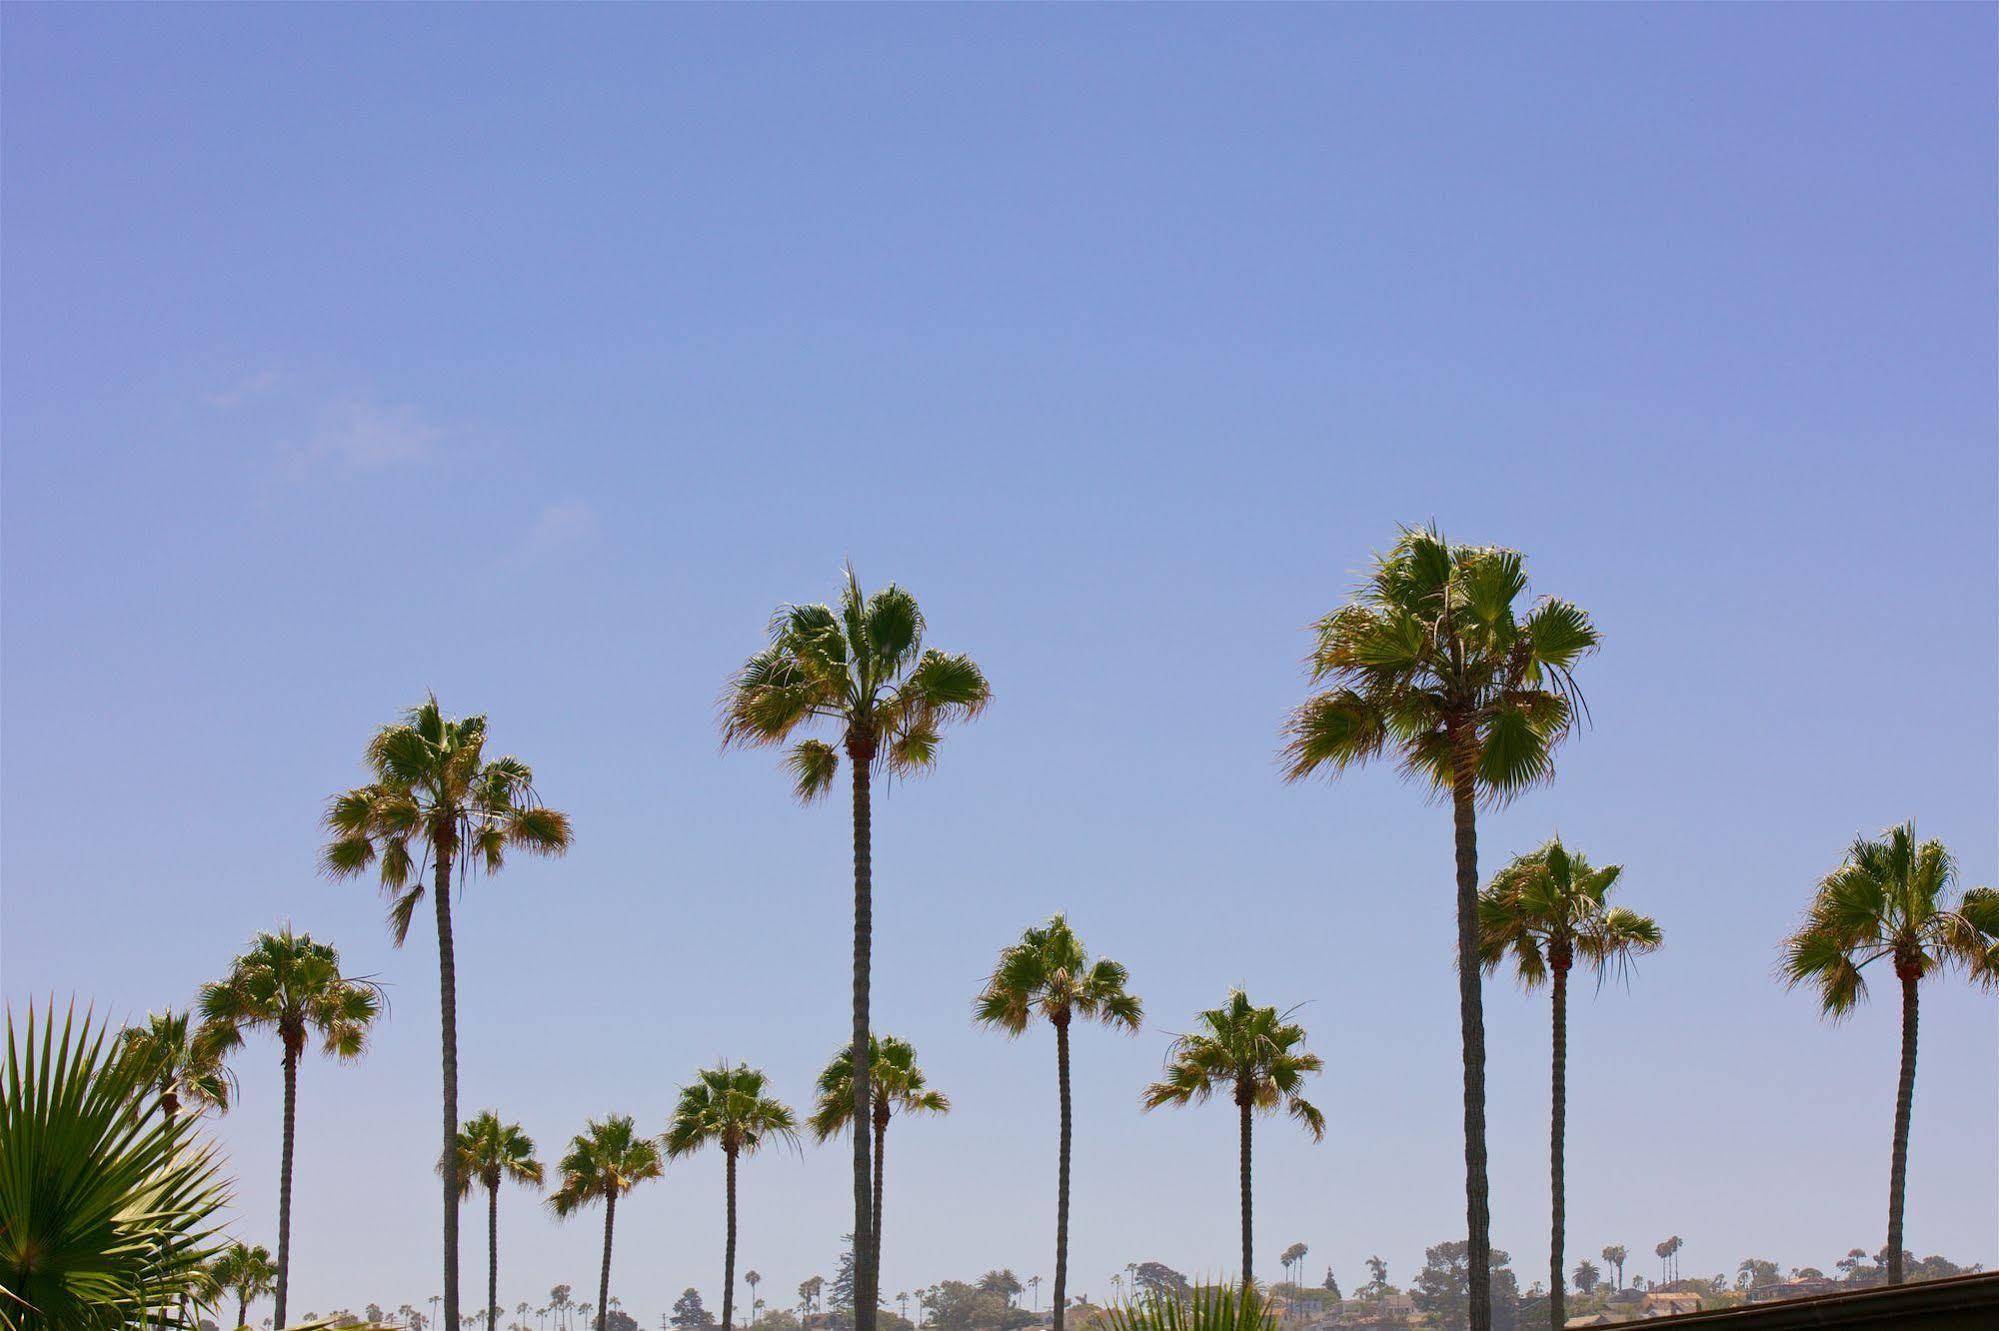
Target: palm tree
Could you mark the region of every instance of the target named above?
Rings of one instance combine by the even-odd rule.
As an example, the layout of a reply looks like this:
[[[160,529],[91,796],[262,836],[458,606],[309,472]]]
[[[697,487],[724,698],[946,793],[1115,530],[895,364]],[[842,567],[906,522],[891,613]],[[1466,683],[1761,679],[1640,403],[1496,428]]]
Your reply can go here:
[[[543,1167],[536,1157],[534,1144],[518,1124],[503,1124],[495,1112],[488,1110],[467,1121],[456,1136],[455,1155],[461,1198],[469,1194],[475,1181],[487,1189],[489,1255],[486,1309],[488,1328],[497,1326],[500,1310],[497,1298],[497,1194],[504,1179],[539,1188],[543,1181]]]
[[[1929,974],[1961,966],[1980,987],[1999,986],[1999,891],[1977,887],[1956,895],[1956,862],[1938,839],[1917,843],[1913,821],[1889,829],[1877,838],[1856,837],[1844,862],[1822,880],[1802,923],[1784,944],[1782,970],[1789,986],[1808,984],[1817,991],[1824,1014],[1836,1021],[1848,1015],[1866,995],[1864,967],[1886,957],[1902,986],[1901,1056],[1891,1161],[1886,1259],[1888,1284],[1900,1284],[1904,1277],[1903,1226],[1909,1128],[1917,1054],[1919,982]]]
[[[1546,981],[1552,993],[1551,1197],[1550,1324],[1559,1331],[1565,1320],[1564,1252],[1565,1240],[1565,1138],[1568,975],[1578,959],[1600,980],[1612,966],[1624,971],[1634,957],[1658,950],[1663,937],[1654,919],[1606,901],[1621,874],[1621,865],[1594,868],[1582,854],[1569,852],[1556,837],[1536,850],[1515,858],[1480,895],[1479,906],[1481,962],[1488,973],[1511,954],[1521,985],[1531,990]]]
[[[260,1245],[252,1247],[236,1241],[224,1250],[210,1265],[210,1274],[217,1288],[235,1294],[238,1301],[238,1314],[232,1326],[238,1328],[247,1327],[247,1312],[249,1304],[272,1291],[275,1285],[276,1267],[268,1250]]]
[[[322,868],[333,878],[349,877],[377,863],[381,888],[388,900],[390,933],[398,948],[405,942],[414,913],[428,889],[434,906],[439,954],[443,1094],[440,1169],[443,1191],[443,1325],[456,1326],[460,1317],[458,1222],[462,1188],[457,1166],[458,1094],[455,955],[449,897],[455,868],[461,885],[475,871],[498,873],[510,848],[538,855],[560,855],[572,841],[568,816],[540,805],[529,766],[513,757],[485,759],[486,719],[482,714],[454,720],[443,717],[434,695],[371,737],[364,757],[373,781],[332,797],[323,820],[331,838],[322,851]]]
[[[1065,1321],[1072,1114],[1071,1109],[1069,1033],[1073,1018],[1092,1020],[1136,1034],[1142,1019],[1142,1000],[1127,991],[1128,971],[1117,962],[1102,958],[1092,961],[1062,914],[1055,914],[1045,926],[1027,928],[1020,941],[1004,949],[987,984],[975,1000],[974,1020],[1016,1038],[1026,1031],[1035,1013],[1046,1017],[1056,1032],[1060,1117],[1055,1271],[1053,1279],[1053,1331],[1063,1331]]]
[[[298,1066],[309,1036],[317,1035],[324,1053],[346,1062],[363,1054],[374,1024],[384,1009],[380,989],[369,979],[343,976],[337,950],[287,927],[279,932],[257,934],[246,952],[234,959],[224,979],[201,987],[197,1004],[204,1023],[196,1041],[218,1058],[242,1046],[249,1031],[270,1030],[281,1042],[284,1096],[274,1316],[277,1326],[285,1326],[290,1266],[290,1229]]]
[[[1242,989],[1233,989],[1222,1006],[1199,1013],[1197,1031],[1177,1036],[1168,1050],[1164,1077],[1147,1088],[1140,1099],[1145,1109],[1205,1102],[1220,1088],[1228,1091],[1238,1110],[1242,1275],[1243,1289],[1254,1287],[1252,1233],[1252,1125],[1254,1112],[1272,1113],[1280,1107],[1302,1124],[1315,1141],[1324,1139],[1324,1114],[1301,1095],[1305,1076],[1322,1071],[1323,1059],[1302,1049],[1306,1031],[1274,1007],[1253,1007]]]
[[[156,1091],[165,1120],[171,1124],[185,1101],[198,1111],[209,1108],[226,1113],[234,1080],[217,1051],[200,1039],[190,1011],[148,1012],[145,1024],[126,1028],[119,1037],[119,1055],[130,1062],[138,1081]]]
[[[764,746],[785,743],[800,729],[822,720],[834,731],[839,746],[816,738],[796,742],[786,756],[800,801],[810,802],[829,792],[843,748],[848,758],[852,784],[855,924],[850,1052],[855,1121],[867,1119],[870,1107],[868,1052],[872,916],[871,851],[871,780],[876,771],[907,777],[932,767],[944,724],[977,716],[990,699],[990,686],[971,658],[922,647],[924,619],[913,596],[893,584],[865,597],[850,565],[838,609],[823,605],[785,605],[773,616],[769,646],[750,658],[727,684],[721,705],[724,746]],[[854,1233],[863,1236],[856,1249],[856,1331],[875,1331],[879,1254],[874,1249],[868,1133],[855,1132],[853,1157]]]
[[[584,1133],[576,1135],[558,1165],[561,1183],[547,1201],[557,1218],[567,1218],[591,1202],[602,1199],[606,1209],[598,1307],[604,1306],[608,1298],[616,1202],[640,1183],[660,1177],[664,1167],[657,1142],[637,1134],[632,1116],[611,1115],[602,1120],[588,1120]],[[552,1299],[560,1308],[569,1306],[569,1286],[554,1288]]]
[[[1566,602],[1543,598],[1522,618],[1514,607],[1528,586],[1523,557],[1506,548],[1451,545],[1435,529],[1406,529],[1352,601],[1317,622],[1312,681],[1329,685],[1293,711],[1287,723],[1287,778],[1296,782],[1320,771],[1334,775],[1395,750],[1405,770],[1451,798],[1455,834],[1458,980],[1463,1065],[1470,1331],[1490,1331],[1492,1322],[1483,1014],[1478,966],[1476,812],[1478,802],[1500,803],[1553,775],[1553,750],[1571,731],[1581,701],[1571,671],[1581,657],[1597,648],[1599,635],[1584,610]]]
[[[796,1122],[792,1111],[769,1093],[769,1081],[763,1071],[740,1064],[732,1067],[725,1064],[698,1072],[696,1080],[682,1089],[663,1140],[669,1158],[685,1157],[711,1142],[719,1146],[725,1158],[726,1226],[722,1326],[725,1331],[732,1327],[735,1259],[737,1230],[736,1183],[738,1158],[756,1154],[764,1145],[780,1142],[796,1146]],[[867,1246],[865,1242],[857,1244],[857,1251]]]
[[[1607,1263],[1614,1267],[1616,1273],[1615,1277],[1614,1288],[1621,1289],[1623,1285],[1624,1264],[1628,1256],[1628,1250],[1622,1245],[1608,1245],[1602,1249],[1600,1254]]]
[[[886,1131],[894,1112],[948,1114],[950,1101],[941,1093],[928,1088],[925,1075],[916,1064],[912,1045],[896,1036],[870,1037],[869,1063],[872,1101],[872,1243],[879,1252],[883,1204]],[[842,1047],[821,1073],[817,1083],[817,1106],[808,1123],[816,1141],[823,1142],[847,1129],[854,1119],[851,1048]]]
[[[1035,1302],[1035,1310],[1038,1314],[1038,1291],[1043,1279],[1040,1276],[1036,1275],[1029,1278],[1026,1283],[1033,1290]]]
[[[756,1290],[762,1278],[759,1272],[754,1269],[745,1272],[745,1280],[751,1291],[752,1299],[749,1323],[753,1327],[756,1321],[757,1309],[762,1305],[756,1296]]]

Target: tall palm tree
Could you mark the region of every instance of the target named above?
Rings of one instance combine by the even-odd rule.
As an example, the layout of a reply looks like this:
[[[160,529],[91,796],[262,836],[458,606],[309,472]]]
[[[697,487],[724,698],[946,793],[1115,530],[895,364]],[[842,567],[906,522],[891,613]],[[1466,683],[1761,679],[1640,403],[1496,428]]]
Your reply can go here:
[[[1239,988],[1232,990],[1222,1006],[1199,1013],[1197,1030],[1176,1037],[1169,1049],[1163,1078],[1149,1086],[1140,1098],[1145,1109],[1205,1102],[1218,1090],[1227,1090],[1237,1108],[1239,1128],[1239,1177],[1242,1257],[1241,1278],[1244,1290],[1254,1287],[1252,1233],[1252,1126],[1254,1112],[1272,1113],[1281,1107],[1303,1125],[1315,1141],[1324,1139],[1324,1115],[1302,1095],[1305,1077],[1322,1071],[1323,1059],[1304,1050],[1305,1030],[1273,1006],[1256,1007]]]
[[[852,784],[854,899],[853,1001],[850,1045],[855,1120],[866,1119],[870,1104],[868,1052],[872,917],[871,846],[871,782],[875,773],[912,776],[932,767],[944,724],[977,716],[990,699],[988,682],[972,658],[923,647],[924,618],[913,596],[892,584],[867,597],[849,565],[839,605],[787,605],[773,615],[769,645],[749,659],[725,686],[721,709],[724,746],[780,745],[811,724],[826,722],[838,744],[808,738],[791,745],[786,757],[799,800],[809,803],[830,791],[842,749],[847,754]],[[856,1331],[875,1331],[879,1258],[873,1244],[869,1133],[855,1132],[853,1160],[854,1232],[862,1237],[856,1248]]]
[[[1515,607],[1528,588],[1524,559],[1512,549],[1449,544],[1435,529],[1405,529],[1353,599],[1317,622],[1312,682],[1328,685],[1294,710],[1287,722],[1286,777],[1294,781],[1322,772],[1332,775],[1395,751],[1405,770],[1451,798],[1455,836],[1458,980],[1463,1067],[1470,1331],[1489,1331],[1492,1325],[1489,1196],[1485,1126],[1485,1045],[1478,961],[1476,809],[1479,802],[1498,803],[1553,775],[1553,750],[1571,732],[1581,701],[1571,670],[1600,640],[1586,612],[1569,603],[1544,597],[1522,616]]]
[[[894,1113],[948,1114],[950,1102],[942,1093],[928,1088],[926,1076],[917,1065],[912,1045],[896,1036],[870,1037],[869,1063],[872,1100],[873,1164],[871,1233],[875,1250],[879,1251],[883,1206],[886,1132]],[[817,1083],[817,1105],[808,1123],[816,1141],[823,1142],[847,1129],[854,1120],[852,1049],[842,1047],[821,1073]]]
[[[1866,995],[1864,967],[1887,958],[1902,988],[1901,1057],[1891,1158],[1886,1259],[1888,1284],[1900,1284],[1904,1277],[1903,1223],[1909,1130],[1918,1042],[1918,985],[1925,976],[1959,966],[1981,987],[1999,986],[1999,891],[1977,887],[1958,894],[1956,862],[1939,840],[1917,841],[1913,820],[1887,830],[1879,838],[1856,837],[1843,863],[1823,878],[1800,926],[1784,943],[1782,970],[1789,986],[1810,985],[1818,994],[1824,1014],[1836,1021],[1848,1015]]]
[[[277,1035],[281,1047],[283,1080],[283,1131],[279,1199],[277,1270],[274,1304],[275,1325],[286,1326],[290,1265],[290,1225],[299,1060],[310,1036],[317,1036],[324,1053],[346,1062],[363,1054],[373,1027],[384,1009],[380,989],[371,979],[343,976],[337,950],[287,927],[279,932],[257,934],[247,951],[235,958],[226,977],[202,987],[196,1004],[204,1022],[197,1040],[204,1050],[220,1058],[243,1045],[249,1032],[267,1030]]]
[[[1614,1267],[1616,1273],[1614,1287],[1622,1289],[1624,1274],[1624,1264],[1628,1256],[1628,1251],[1624,1245],[1608,1245],[1602,1249],[1600,1254],[1607,1263]]]
[[[246,1328],[248,1305],[274,1289],[277,1270],[268,1250],[261,1245],[251,1246],[236,1241],[219,1254],[210,1265],[210,1274],[217,1289],[235,1294],[238,1302],[238,1314],[231,1327]]]
[[[1479,899],[1481,963],[1489,973],[1511,954],[1520,983],[1530,990],[1546,982],[1552,991],[1551,1120],[1550,1149],[1551,1185],[1550,1316],[1557,1331],[1565,1322],[1564,1252],[1565,1240],[1565,1138],[1568,975],[1579,959],[1600,980],[1610,968],[1627,969],[1632,958],[1658,950],[1662,940],[1660,928],[1652,918],[1607,902],[1622,873],[1621,865],[1594,867],[1582,854],[1569,852],[1556,837],[1514,860],[1496,876]]]
[[[364,758],[373,781],[330,798],[324,820],[330,839],[322,851],[322,868],[333,878],[349,877],[377,864],[382,891],[388,899],[390,933],[398,948],[405,942],[414,913],[428,889],[434,909],[439,953],[443,1095],[440,1167],[443,1191],[443,1325],[455,1327],[460,1319],[458,1221],[462,1189],[457,1167],[458,1091],[455,952],[450,913],[450,890],[455,869],[461,885],[474,871],[498,872],[511,848],[539,855],[560,855],[571,843],[569,817],[540,804],[529,766],[513,757],[485,758],[486,718],[482,715],[449,720],[432,696],[371,737]]]
[[[461,1198],[469,1194],[475,1181],[487,1189],[489,1253],[486,1309],[488,1327],[497,1326],[500,1310],[497,1298],[497,1197],[501,1182],[508,1180],[539,1188],[543,1181],[543,1168],[535,1154],[535,1145],[518,1124],[502,1123],[495,1111],[488,1110],[467,1121],[456,1136],[455,1154]]]
[[[727,1331],[732,1327],[737,1221],[737,1166],[739,1158],[753,1155],[769,1143],[797,1144],[794,1112],[769,1093],[769,1082],[764,1072],[741,1064],[732,1067],[726,1064],[698,1072],[696,1080],[682,1089],[663,1138],[668,1158],[682,1158],[711,1143],[720,1147],[725,1159],[725,1249],[722,1327]],[[864,1241],[856,1245],[858,1250],[867,1248]]]
[[[598,1307],[604,1307],[608,1299],[616,1204],[639,1183],[660,1177],[664,1167],[658,1143],[637,1133],[632,1116],[611,1115],[602,1120],[588,1120],[585,1132],[575,1136],[557,1166],[561,1182],[547,1201],[557,1218],[568,1218],[593,1201],[601,1200],[606,1206]],[[569,1286],[557,1286],[552,1293],[558,1306],[568,1307]]]
[[[1128,972],[1123,965],[1105,958],[1093,960],[1062,914],[1057,913],[1045,925],[1026,929],[1020,941],[1003,949],[993,973],[974,1003],[974,1020],[1016,1038],[1026,1031],[1036,1013],[1047,1018],[1056,1033],[1060,1130],[1059,1134],[1055,1272],[1053,1278],[1053,1331],[1063,1331],[1065,1316],[1072,1123],[1069,1033],[1073,1019],[1093,1020],[1136,1035],[1142,1019],[1142,1001],[1127,990]]]
[[[147,1014],[146,1023],[125,1029],[119,1036],[119,1055],[130,1063],[137,1080],[155,1091],[166,1122],[171,1123],[185,1103],[198,1111],[210,1108],[226,1113],[234,1082],[218,1051],[199,1038],[199,1030],[189,1011],[170,1011]]]
[[[760,1273],[753,1268],[745,1272],[745,1281],[750,1288],[752,1299],[749,1323],[752,1327],[756,1324],[757,1309],[762,1305],[755,1294],[762,1278]]]

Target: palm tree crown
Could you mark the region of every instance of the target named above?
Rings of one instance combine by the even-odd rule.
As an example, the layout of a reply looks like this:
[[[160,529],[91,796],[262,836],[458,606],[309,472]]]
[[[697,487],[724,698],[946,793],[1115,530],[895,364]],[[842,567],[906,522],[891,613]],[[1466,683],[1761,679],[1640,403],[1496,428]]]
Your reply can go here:
[[[1322,1071],[1323,1059],[1302,1049],[1306,1034],[1302,1025],[1290,1021],[1273,1006],[1256,1007],[1240,988],[1232,990],[1224,1005],[1199,1013],[1199,1030],[1176,1037],[1168,1053],[1164,1077],[1148,1087],[1141,1098],[1145,1109],[1206,1102],[1217,1089],[1229,1091],[1235,1104],[1269,1114],[1280,1108],[1300,1122],[1316,1141],[1324,1138],[1324,1114],[1303,1097],[1304,1076]]]
[[[461,1195],[468,1194],[475,1181],[490,1190],[496,1190],[507,1179],[526,1185],[541,1186],[544,1176],[543,1166],[536,1157],[535,1143],[518,1124],[503,1123],[495,1112],[488,1110],[467,1121],[459,1132],[457,1155]]]
[[[135,1079],[158,1094],[164,1113],[172,1118],[183,1106],[226,1112],[235,1082],[212,1043],[199,1038],[200,1032],[188,1011],[148,1012],[145,1024],[128,1028],[119,1036],[119,1055],[129,1063]]]
[[[1514,606],[1527,587],[1524,559],[1513,549],[1449,544],[1435,529],[1406,529],[1354,600],[1318,621],[1311,662],[1313,682],[1331,685],[1294,710],[1288,726],[1287,775],[1293,781],[1323,770],[1334,775],[1395,749],[1406,771],[1443,791],[1452,790],[1462,757],[1483,798],[1500,801],[1553,775],[1552,750],[1572,729],[1581,700],[1570,671],[1580,658],[1599,646],[1600,637],[1585,611],[1569,602],[1543,597],[1522,617]]]
[[[664,1166],[657,1142],[637,1133],[632,1116],[611,1115],[602,1120],[588,1120],[585,1132],[574,1137],[557,1167],[560,1183],[547,1202],[557,1216],[567,1218],[591,1202],[625,1196],[639,1183],[660,1177]]]
[[[1885,957],[1899,976],[1917,980],[1939,969],[1962,967],[1981,987],[1999,986],[1999,891],[1973,887],[1953,902],[1956,862],[1939,840],[1917,843],[1913,823],[1904,823],[1876,838],[1856,837],[1845,861],[1822,880],[1802,924],[1784,943],[1782,972],[1789,986],[1807,985],[1814,989],[1827,1016],[1843,1019],[1866,995],[1865,967]]]
[[[930,1089],[909,1042],[895,1036],[871,1036],[869,1060],[871,1092],[876,1119],[885,1120],[895,1113],[948,1114],[951,1102],[940,1092]],[[824,1141],[851,1127],[854,1116],[851,1049],[842,1047],[818,1077],[816,1107],[808,1123],[815,1140]]]
[[[768,1079],[761,1070],[742,1065],[723,1065],[698,1072],[696,1080],[682,1089],[662,1140],[669,1158],[683,1157],[710,1143],[718,1144],[726,1154],[739,1157],[753,1154],[770,1142],[796,1143],[796,1124],[792,1111],[769,1093]]]
[[[830,721],[851,761],[877,765],[896,775],[913,775],[933,765],[942,725],[978,715],[991,695],[983,673],[969,657],[922,646],[924,620],[913,596],[893,583],[866,597],[849,566],[838,609],[821,604],[784,606],[773,616],[769,646],[750,658],[729,682],[721,704],[724,746],[762,746],[783,743],[812,721]],[[809,801],[826,793],[837,771],[839,752],[823,740],[807,739],[795,743],[786,757],[800,798]]]
[[[250,1246],[236,1241],[216,1257],[209,1267],[209,1273],[216,1287],[234,1294],[238,1301],[237,1327],[242,1327],[248,1304],[271,1292],[275,1286],[276,1268],[268,1249],[260,1245]]]
[[[1556,837],[1534,851],[1517,857],[1494,878],[1479,900],[1480,962],[1489,973],[1511,954],[1522,986],[1532,989],[1547,981],[1551,966],[1566,969],[1578,959],[1598,974],[1660,948],[1663,934],[1654,919],[1624,907],[1608,905],[1607,898],[1622,874],[1622,865],[1595,867],[1580,853],[1568,851]]]
[[[302,1053],[309,1035],[318,1034],[323,1052],[343,1060],[357,1059],[365,1050],[373,1025],[383,1009],[380,987],[368,979],[342,976],[336,949],[288,929],[258,935],[245,953],[235,959],[225,979],[202,986],[197,1004],[204,1021],[198,1041],[205,1050],[220,1056],[243,1045],[247,1032],[267,1029],[277,1035],[288,1055]]]
[[[1016,1037],[1025,1032],[1033,1015],[1040,1014],[1059,1026],[1067,1026],[1074,1017],[1136,1032],[1142,1020],[1142,1000],[1127,991],[1128,971],[1123,965],[1106,958],[1092,959],[1062,914],[1056,914],[1045,925],[1025,929],[1020,941],[1004,949],[987,984],[975,1000],[974,1020]]]
[[[403,722],[383,727],[370,741],[364,758],[376,780],[332,797],[324,819],[332,838],[322,852],[322,866],[334,877],[352,876],[377,863],[382,889],[389,900],[391,933],[399,947],[407,937],[413,912],[426,892],[425,871],[440,861],[453,861],[462,875],[478,868],[499,871],[510,848],[542,855],[561,854],[571,842],[568,815],[540,805],[529,766],[515,757],[485,758],[486,718],[480,714],[453,721],[443,716],[434,696],[406,713]]]

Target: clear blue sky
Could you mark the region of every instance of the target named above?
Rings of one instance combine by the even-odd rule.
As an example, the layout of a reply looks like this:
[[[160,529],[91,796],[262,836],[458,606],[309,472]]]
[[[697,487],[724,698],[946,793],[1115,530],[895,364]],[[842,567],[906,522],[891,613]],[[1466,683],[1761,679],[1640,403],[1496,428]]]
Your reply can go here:
[[[1834,1030],[1770,978],[1776,942],[1851,836],[1909,816],[1956,849],[1971,882],[1999,877],[1995,824],[1995,22],[1990,6],[1553,8],[46,8],[4,12],[4,995],[79,994],[119,1019],[185,1000],[255,931],[290,919],[390,986],[393,1013],[364,1063],[304,1068],[296,1236],[298,1308],[426,1299],[436,1288],[434,945],[392,950],[372,891],[314,876],[320,802],[357,778],[366,734],[433,688],[451,711],[481,710],[577,824],[575,853],[477,884],[459,912],[465,1104],[517,1116],[553,1156],[586,1115],[627,1110],[655,1129],[691,1070],[722,1055],[763,1064],[796,1102],[845,1031],[848,824],[840,806],[800,811],[770,758],[718,754],[711,702],[779,602],[830,595],[842,559],[918,592],[938,644],[977,655],[996,686],[992,711],[877,810],[878,1011],[958,1105],[891,1142],[885,1291],[1005,1266],[1052,1275],[1054,1052],[1044,1032],[1013,1045],[971,1029],[968,1001],[997,947],[1060,907],[1148,1000],[1143,1036],[1080,1035],[1073,1289],[1099,1296],[1128,1260],[1225,1271],[1234,1245],[1234,1139],[1226,1110],[1138,1115],[1169,1034],[1236,980],[1303,1012],[1328,1068],[1323,1146],[1273,1123],[1258,1147],[1262,1276],[1294,1239],[1351,1287],[1378,1251],[1399,1283],[1462,1224],[1447,814],[1385,770],[1293,789],[1276,768],[1279,719],[1302,694],[1306,629],[1404,521],[1528,550],[1537,587],[1591,607],[1607,641],[1582,674],[1596,726],[1565,752],[1560,783],[1485,821],[1486,866],[1553,833],[1627,869],[1629,900],[1663,920],[1668,950],[1573,1014],[1571,1252],[1685,1236],[1688,1272],[1815,1263],[1882,1242],[1896,1023],[1887,1003]],[[1999,1262],[1999,1029],[1992,1000],[1950,983],[1927,995],[1910,1193],[1912,1247]],[[1491,986],[1494,1236],[1528,1281],[1545,1265],[1546,1002]],[[678,1166],[621,1210],[617,1291],[649,1326],[687,1284],[719,1301],[721,1177],[713,1159]],[[741,1255],[775,1301],[834,1264],[849,1207],[838,1149],[746,1167]],[[253,1045],[222,1137],[240,1173],[241,1234],[272,1239],[279,1099],[275,1049]],[[596,1228],[546,1223],[522,1193],[503,1201],[504,1302],[595,1286]]]

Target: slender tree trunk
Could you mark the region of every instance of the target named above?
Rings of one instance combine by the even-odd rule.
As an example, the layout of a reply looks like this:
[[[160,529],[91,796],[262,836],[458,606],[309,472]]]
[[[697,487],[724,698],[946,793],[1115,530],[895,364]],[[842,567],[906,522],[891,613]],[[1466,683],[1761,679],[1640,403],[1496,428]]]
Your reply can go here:
[[[1912,966],[1904,966],[1898,958],[1897,971],[1902,983],[1903,1002],[1901,1055],[1891,1165],[1887,1246],[1887,1280],[1890,1285],[1900,1285],[1904,1279],[1904,1210],[1908,1147],[1918,1043],[1918,994],[1919,972]]]
[[[442,1147],[440,1164],[443,1204],[443,1328],[459,1331],[459,1223],[460,1193],[456,1145],[458,1126],[458,1078],[455,997],[455,956],[450,914],[451,854],[441,846],[435,851],[434,895],[440,967],[442,1070]]]
[[[1467,730],[1454,737],[1456,750],[1453,791],[1457,900],[1458,966],[1463,1072],[1464,1151],[1466,1168],[1469,1318],[1470,1331],[1492,1331],[1489,1195],[1485,1117],[1485,1050],[1476,909],[1478,882],[1475,812],[1475,756],[1472,733]]]
[[[278,1228],[277,1278],[275,1293],[274,1326],[281,1331],[286,1326],[289,1285],[291,1200],[294,1162],[298,1053],[286,1035],[283,1062],[284,1095]]]
[[[1242,1261],[1240,1280],[1244,1292],[1253,1288],[1252,1197],[1252,1105],[1246,1092],[1239,1087],[1237,1094],[1240,1138],[1239,1154]]]
[[[497,1181],[489,1189],[488,1219],[489,1235],[488,1290],[489,1328],[497,1327],[500,1310],[497,1301]]]
[[[236,1321],[236,1327],[238,1331],[247,1325],[247,1306],[248,1300],[239,1294],[239,1312]]]
[[[1065,1318],[1071,1145],[1072,1141],[1069,1029],[1067,1013],[1063,1013],[1054,1018],[1057,1040],[1060,1119],[1058,1157],[1058,1193],[1055,1267],[1053,1281],[1052,1331],[1064,1331]]]
[[[726,1150],[725,1155],[725,1272],[722,1313],[722,1331],[733,1331],[733,1298],[737,1232],[736,1184],[737,1174],[737,1156],[735,1150]],[[866,1246],[867,1239],[865,1235],[856,1243],[857,1251]]]
[[[885,1147],[888,1118],[886,1106],[882,1106],[875,1118],[873,1152],[872,1223],[871,1233],[873,1246],[878,1258],[882,1233],[883,1193],[885,1169]]]
[[[1566,986],[1570,963],[1566,956],[1559,954],[1553,958],[1552,973],[1551,1137],[1550,1143],[1551,1189],[1550,1308],[1552,1331],[1561,1331],[1565,1320],[1565,1290],[1563,1281],[1565,1229],[1565,1158],[1566,1066]]]
[[[878,1259],[874,1246],[869,1134],[864,1127],[871,1119],[870,1055],[871,879],[871,741],[851,739],[847,745],[852,777],[853,823],[854,903],[852,1042],[854,1150],[853,1169],[855,1255],[855,1331],[876,1331],[875,1273]]]
[[[606,1192],[606,1213],[598,1306],[598,1327],[603,1325],[604,1310],[608,1303],[609,1275],[611,1267],[616,1193],[614,1189]]]

